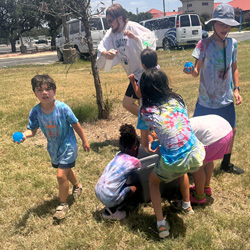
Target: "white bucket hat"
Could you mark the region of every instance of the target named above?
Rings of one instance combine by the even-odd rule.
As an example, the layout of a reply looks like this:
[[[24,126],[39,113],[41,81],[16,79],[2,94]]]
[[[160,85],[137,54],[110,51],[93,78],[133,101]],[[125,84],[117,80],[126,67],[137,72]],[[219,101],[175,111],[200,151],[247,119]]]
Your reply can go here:
[[[241,24],[235,20],[234,8],[231,5],[227,4],[219,4],[215,9],[213,14],[213,18],[206,22],[205,21],[206,26],[209,22],[216,21],[218,21],[230,26],[237,26]]]

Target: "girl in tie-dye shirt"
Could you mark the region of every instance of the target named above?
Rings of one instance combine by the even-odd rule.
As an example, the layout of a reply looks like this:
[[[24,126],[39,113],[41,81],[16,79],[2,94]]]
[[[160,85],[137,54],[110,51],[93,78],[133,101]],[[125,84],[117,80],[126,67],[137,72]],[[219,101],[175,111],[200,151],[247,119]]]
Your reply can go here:
[[[142,136],[141,139],[142,146],[149,151],[153,151],[148,140],[149,129],[153,129],[156,134],[160,142],[161,160],[151,173],[149,181],[150,195],[154,208],[157,220],[157,225],[160,237],[163,238],[169,235],[169,224],[164,220],[161,208],[161,197],[159,187],[160,181],[169,182],[179,177],[181,191],[183,200],[181,209],[186,212],[193,212],[189,198],[189,180],[186,172],[196,172],[202,164],[205,154],[204,147],[195,136],[190,125],[185,104],[181,96],[175,93],[169,88],[166,74],[162,71],[154,68],[145,71],[142,75],[140,82],[142,97],[142,106],[139,115],[137,128],[141,129]]]
[[[126,199],[136,191],[136,186],[127,186],[126,183],[128,177],[130,173],[136,169],[141,167],[141,163],[139,159],[136,158],[138,154],[139,144],[139,140],[136,134],[134,127],[126,124],[121,126],[120,131],[120,140],[119,138],[120,151],[115,157],[105,168],[103,173],[95,187],[95,192],[97,197],[106,207],[102,215],[106,219],[120,220],[126,217],[126,211],[119,211]]]

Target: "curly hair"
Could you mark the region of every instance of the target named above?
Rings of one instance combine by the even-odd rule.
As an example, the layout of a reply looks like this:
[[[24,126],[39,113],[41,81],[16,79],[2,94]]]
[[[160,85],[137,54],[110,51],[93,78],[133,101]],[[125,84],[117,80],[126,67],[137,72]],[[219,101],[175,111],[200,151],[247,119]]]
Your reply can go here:
[[[135,130],[135,129],[132,125],[126,124],[124,125],[122,125],[119,130],[120,131],[119,148],[122,153],[125,153],[130,154],[131,150],[133,150],[134,147],[139,147],[140,142]]]

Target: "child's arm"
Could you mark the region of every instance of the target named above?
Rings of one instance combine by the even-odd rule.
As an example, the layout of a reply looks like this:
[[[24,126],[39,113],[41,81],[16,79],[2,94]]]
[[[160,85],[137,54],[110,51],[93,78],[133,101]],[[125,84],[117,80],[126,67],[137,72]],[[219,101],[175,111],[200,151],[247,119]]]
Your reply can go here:
[[[82,141],[82,145],[85,152],[89,152],[90,151],[90,147],[85,136],[82,128],[80,124],[79,123],[78,121],[77,123],[73,124],[72,125],[73,129],[74,129],[81,139]]]
[[[151,149],[151,145],[153,141],[153,138],[149,131],[150,130],[141,130],[141,144],[145,151],[148,152],[155,152],[159,149],[157,148],[154,150]]]
[[[235,63],[232,63],[232,72],[234,87],[239,87],[239,74],[237,66],[237,62],[233,62]],[[236,100],[236,105],[238,105],[242,103],[242,98],[240,94],[239,93],[239,89],[235,89],[234,92],[234,96]]]
[[[135,80],[135,78],[134,74],[130,74],[129,77],[128,77],[133,87],[134,91],[138,98],[141,98],[142,97],[141,93],[140,88],[137,84]]]
[[[24,139],[20,140],[20,143],[24,142],[27,138],[30,138],[35,136],[37,131],[37,129],[31,130],[27,129],[29,130],[26,130],[23,134],[23,138]],[[19,142],[15,142],[18,143],[19,145]]]

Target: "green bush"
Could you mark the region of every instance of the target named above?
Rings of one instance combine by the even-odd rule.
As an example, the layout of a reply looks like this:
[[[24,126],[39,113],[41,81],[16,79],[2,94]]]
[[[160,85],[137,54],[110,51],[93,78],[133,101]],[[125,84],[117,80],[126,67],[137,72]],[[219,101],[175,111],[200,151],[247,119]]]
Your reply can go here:
[[[96,104],[81,104],[79,105],[74,107],[73,105],[72,110],[77,118],[78,118],[79,122],[92,122],[97,120],[98,118],[98,110]]]

